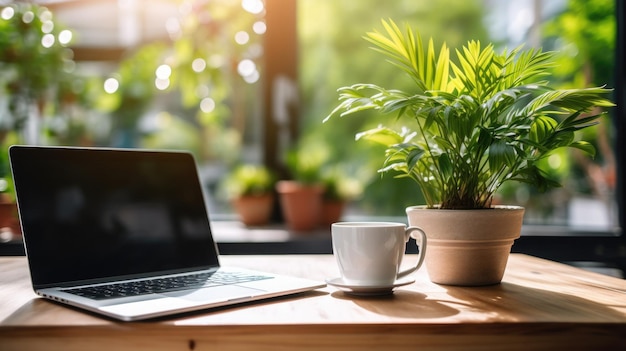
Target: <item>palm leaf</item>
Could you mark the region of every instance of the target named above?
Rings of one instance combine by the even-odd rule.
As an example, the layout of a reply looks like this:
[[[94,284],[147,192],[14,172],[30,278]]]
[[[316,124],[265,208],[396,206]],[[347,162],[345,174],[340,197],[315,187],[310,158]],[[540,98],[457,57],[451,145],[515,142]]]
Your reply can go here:
[[[575,141],[568,146],[571,147],[576,148],[580,150],[581,150],[587,154],[591,157],[595,157],[596,151],[595,147],[593,145],[588,142],[584,141]]]

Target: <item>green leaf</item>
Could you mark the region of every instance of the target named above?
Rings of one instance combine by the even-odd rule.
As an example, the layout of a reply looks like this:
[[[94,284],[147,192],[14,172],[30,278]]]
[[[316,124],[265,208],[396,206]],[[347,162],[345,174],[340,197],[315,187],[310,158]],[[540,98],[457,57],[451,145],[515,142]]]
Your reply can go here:
[[[558,122],[552,118],[544,116],[539,116],[534,122],[531,126],[530,133],[530,139],[535,142],[540,143],[544,142],[549,136],[553,134],[556,129]]]
[[[572,142],[569,146],[575,148],[580,149],[591,157],[595,157],[596,151],[595,147],[591,144],[589,142],[583,141],[574,141],[576,142]]]
[[[575,112],[569,116],[560,123],[558,128],[560,129],[574,131],[580,130],[598,124],[597,119],[603,114],[598,114],[586,116],[587,117],[578,118],[581,114],[581,112]]]
[[[410,151],[407,156],[406,161],[409,172],[410,172],[415,168],[422,157],[425,153],[423,149],[416,146],[410,150]]]
[[[436,160],[438,164],[440,172],[445,180],[452,176],[454,171],[454,167],[452,163],[448,154],[449,153],[443,153],[437,157]]]
[[[544,147],[551,149],[555,149],[557,148],[570,146],[573,141],[575,137],[575,133],[572,131],[559,131],[551,136],[548,140],[548,142],[544,143]]]
[[[443,150],[449,150],[454,149],[454,147],[450,141],[446,138],[444,138],[440,136],[436,136],[433,138],[436,144]]]
[[[388,147],[392,145],[402,143],[404,137],[399,133],[389,128],[385,127],[379,127],[377,128],[371,129],[363,132],[357,133],[355,137],[357,141],[358,140],[365,139]]]
[[[493,137],[489,130],[483,126],[479,126],[480,131],[479,129],[478,143],[477,145],[479,146],[480,150],[487,150],[489,146],[490,145],[491,145],[493,141]]]
[[[527,167],[519,170],[516,177],[510,179],[517,181],[526,183],[531,185],[538,189],[540,192],[544,192],[550,188],[560,187],[562,185],[560,183],[548,177],[546,173],[534,165],[530,165]]]
[[[450,65],[449,50],[444,42],[441,48],[435,69],[435,75],[433,83],[431,87],[433,90],[437,90],[445,92],[448,92],[449,87],[448,83],[450,80],[449,72],[450,70]]]
[[[506,167],[514,166],[516,155],[516,151],[514,147],[510,145],[503,141],[498,141],[492,144],[491,144],[488,150],[489,168],[492,173],[496,173]]]

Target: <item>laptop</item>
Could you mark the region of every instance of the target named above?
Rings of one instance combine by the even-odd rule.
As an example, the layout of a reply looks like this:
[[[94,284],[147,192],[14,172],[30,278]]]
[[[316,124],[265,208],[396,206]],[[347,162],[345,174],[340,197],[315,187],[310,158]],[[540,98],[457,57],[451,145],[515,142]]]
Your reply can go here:
[[[48,299],[123,321],[133,321],[293,294],[324,287],[324,283],[310,280],[224,266],[220,265],[217,247],[212,235],[204,193],[193,156],[189,152],[124,149],[26,146],[22,145],[8,148],[24,241],[33,287],[37,294]]]

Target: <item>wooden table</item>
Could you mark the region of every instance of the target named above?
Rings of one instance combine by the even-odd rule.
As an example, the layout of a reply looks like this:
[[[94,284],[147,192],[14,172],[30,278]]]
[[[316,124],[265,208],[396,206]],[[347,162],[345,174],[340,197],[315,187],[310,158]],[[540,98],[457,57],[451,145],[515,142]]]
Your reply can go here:
[[[429,350],[487,349],[497,350],[626,350],[626,281],[529,256],[512,253],[502,285],[472,288],[441,286],[430,282],[422,269],[415,276],[417,282],[397,289],[392,296],[380,297],[351,297],[331,287],[293,296],[234,307],[210,310],[153,321],[130,323],[117,322],[65,307],[36,297],[31,289],[25,257],[0,257],[0,350],[250,350]],[[258,256],[222,256],[222,263],[323,280],[338,274],[333,257],[329,255],[294,255]]]

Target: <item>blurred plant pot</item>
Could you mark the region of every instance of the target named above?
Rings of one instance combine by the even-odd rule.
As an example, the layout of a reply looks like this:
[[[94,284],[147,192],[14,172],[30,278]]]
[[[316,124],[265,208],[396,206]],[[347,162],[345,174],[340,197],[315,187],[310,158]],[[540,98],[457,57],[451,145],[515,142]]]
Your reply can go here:
[[[321,216],[323,187],[317,184],[305,184],[295,181],[279,181],[276,185],[276,189],[279,195],[281,210],[284,218],[289,229],[296,231],[310,231],[319,227]]]
[[[322,217],[321,221],[323,225],[328,226],[340,220],[342,216],[344,209],[345,205],[345,201],[339,200],[324,200],[322,204]]]
[[[268,224],[273,208],[274,198],[273,194],[269,193],[268,194],[243,196],[233,199],[233,206],[241,222],[248,226],[262,226]]]
[[[462,210],[436,209],[428,209],[424,206],[413,206],[406,209],[409,225],[421,227],[426,233],[428,241],[428,247],[425,257],[425,262],[428,274],[432,282],[445,285],[474,286],[491,285],[500,283],[504,274],[510,251],[515,239],[519,238],[521,231],[524,213],[524,208],[516,206],[494,206],[490,209]]]
[[[0,231],[2,234],[2,241],[8,241],[14,239],[21,236],[21,230],[19,222],[17,204],[14,202],[0,202]],[[5,238],[5,236],[10,236],[10,238]]]

